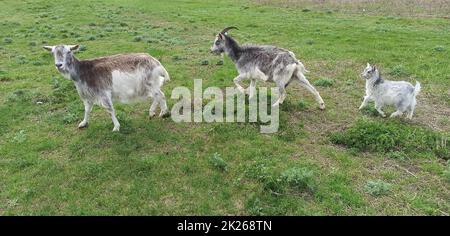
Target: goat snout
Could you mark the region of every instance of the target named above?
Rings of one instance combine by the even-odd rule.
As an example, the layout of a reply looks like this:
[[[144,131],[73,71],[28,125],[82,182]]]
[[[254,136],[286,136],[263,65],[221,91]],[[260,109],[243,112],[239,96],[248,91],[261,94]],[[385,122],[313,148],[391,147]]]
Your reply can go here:
[[[215,54],[213,55],[217,55],[221,53],[219,50],[211,49],[210,48],[210,53]]]
[[[62,63],[55,63],[55,65],[57,68],[61,68],[62,67]]]

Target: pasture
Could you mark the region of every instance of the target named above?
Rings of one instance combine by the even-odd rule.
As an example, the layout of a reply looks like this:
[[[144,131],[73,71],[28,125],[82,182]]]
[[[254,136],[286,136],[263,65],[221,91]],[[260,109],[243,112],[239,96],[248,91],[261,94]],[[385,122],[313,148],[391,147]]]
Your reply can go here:
[[[390,8],[358,3],[347,8],[335,3],[317,4],[313,1],[259,1],[255,0],[197,1],[177,0],[171,1],[119,0],[85,1],[35,0],[0,0],[0,215],[450,215],[450,35],[450,19],[446,1],[428,1],[436,4],[419,5],[395,4]],[[209,52],[216,34],[226,26],[238,26],[230,34],[241,43],[270,44],[292,50],[310,72],[306,76],[320,93],[327,107],[324,111],[319,110],[312,95],[294,82],[287,90],[289,96],[280,107],[280,130],[274,134],[261,134],[257,123],[175,123],[169,118],[148,118],[149,101],[126,105],[116,103],[115,107],[122,126],[120,132],[113,134],[111,119],[103,108],[94,107],[88,129],[78,129],[77,125],[83,118],[83,105],[72,82],[64,78],[55,70],[53,57],[41,46],[61,44],[80,44],[79,60],[130,52],[146,52],[159,59],[170,74],[171,80],[163,86],[169,108],[177,101],[170,99],[172,89],[178,86],[193,87],[194,79],[203,79],[203,86],[231,87],[237,72],[231,60],[226,57],[222,66],[219,58]],[[420,81],[422,88],[413,120],[381,118],[371,104],[363,111],[357,110],[364,96],[364,80],[359,77],[367,62],[377,65],[384,77],[393,80]],[[273,86],[260,82],[257,86]],[[385,109],[389,115],[394,109]]]

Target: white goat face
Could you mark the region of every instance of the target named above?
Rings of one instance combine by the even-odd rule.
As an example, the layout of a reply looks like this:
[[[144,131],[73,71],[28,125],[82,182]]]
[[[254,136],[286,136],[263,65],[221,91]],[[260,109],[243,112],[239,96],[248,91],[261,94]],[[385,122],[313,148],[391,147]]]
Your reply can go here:
[[[58,71],[62,73],[67,74],[69,71],[70,66],[73,62],[73,52],[75,52],[79,47],[79,45],[58,45],[56,46],[44,46],[43,48],[49,51],[53,54],[55,61],[55,66]]]
[[[223,34],[221,33],[219,33],[216,37],[216,38],[210,50],[212,54],[213,53],[216,54],[220,54],[224,52],[225,50],[225,38]]]
[[[368,62],[367,65],[363,72],[361,74],[362,78],[365,79],[369,79],[373,77],[378,71],[376,67],[375,66],[371,66]]]

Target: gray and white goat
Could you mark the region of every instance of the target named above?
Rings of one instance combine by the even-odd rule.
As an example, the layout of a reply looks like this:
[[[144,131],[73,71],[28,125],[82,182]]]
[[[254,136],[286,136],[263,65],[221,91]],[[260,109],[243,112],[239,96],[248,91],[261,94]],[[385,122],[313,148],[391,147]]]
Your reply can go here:
[[[280,95],[279,99],[272,106],[281,105],[286,97],[286,88],[293,79],[297,81],[314,95],[321,109],[326,108],[323,100],[315,88],[309,82],[303,74],[307,72],[304,66],[295,56],[293,52],[278,47],[265,45],[261,46],[255,45],[249,45],[241,46],[231,37],[226,33],[231,29],[238,29],[235,27],[227,27],[218,34],[211,48],[211,52],[217,54],[226,53],[235,64],[239,74],[234,80],[234,82],[240,92],[248,94],[250,98],[254,96],[256,89],[256,84],[257,80],[274,82],[278,87]],[[241,82],[247,79],[250,79],[250,86],[246,90],[242,87]]]
[[[136,54],[123,54],[89,60],[79,60],[74,56],[74,52],[79,48],[79,45],[60,45],[56,46],[44,46],[44,49],[51,51],[54,57],[56,69],[66,78],[73,81],[80,97],[84,104],[85,110],[83,121],[77,127],[82,128],[87,127],[89,120],[89,115],[95,103],[103,107],[110,113],[114,126],[113,131],[119,131],[120,127],[113,105],[113,99],[125,103],[141,98],[152,98],[153,100],[149,110],[149,115],[154,117],[158,104],[161,109],[160,116],[166,115],[168,109],[166,104],[165,95],[160,89],[164,82],[169,80],[169,75],[159,61],[147,54],[142,53]]]
[[[375,107],[376,109],[382,117],[386,117],[385,113],[380,109],[386,105],[394,105],[397,110],[389,116],[391,117],[401,116],[404,112],[408,112],[408,118],[412,119],[416,104],[416,97],[419,93],[421,89],[420,83],[418,81],[414,87],[410,82],[403,81],[391,81],[381,78],[380,74],[377,68],[368,63],[361,75],[366,81],[366,94],[362,103],[359,109],[362,109],[367,106],[368,102],[372,100],[375,102]]]

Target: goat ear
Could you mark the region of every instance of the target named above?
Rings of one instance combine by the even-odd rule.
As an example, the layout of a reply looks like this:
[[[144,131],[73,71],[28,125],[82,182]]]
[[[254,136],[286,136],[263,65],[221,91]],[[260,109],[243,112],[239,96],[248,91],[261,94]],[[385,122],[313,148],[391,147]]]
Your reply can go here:
[[[69,45],[70,51],[74,52],[78,50],[79,49],[79,45],[71,45],[70,47]]]
[[[51,52],[53,50],[53,46],[43,46],[44,49]]]
[[[367,63],[367,67],[370,67],[370,65],[371,64]]]
[[[373,72],[377,69],[375,65],[373,67],[372,65],[372,70],[371,71]]]

